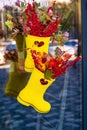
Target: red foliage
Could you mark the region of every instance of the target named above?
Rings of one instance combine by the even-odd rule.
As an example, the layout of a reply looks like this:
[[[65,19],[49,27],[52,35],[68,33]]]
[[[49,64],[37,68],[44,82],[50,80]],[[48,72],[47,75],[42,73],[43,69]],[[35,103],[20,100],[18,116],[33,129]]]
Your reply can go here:
[[[73,61],[70,61],[70,59],[72,55],[68,54],[65,54],[63,57],[63,55],[59,57],[50,57],[49,54],[47,54],[43,52],[44,53],[36,52],[35,50],[31,50],[32,57],[33,57],[36,68],[43,72],[43,74],[46,70],[47,69],[51,70],[52,74],[51,78],[55,78],[61,75],[66,72],[67,68],[71,66],[79,60],[82,58],[80,57],[75,58]],[[41,68],[46,68],[44,70]],[[44,63],[43,61],[44,58]]]
[[[35,3],[33,1],[33,4],[28,3],[27,8],[26,6],[25,12],[24,12],[26,16],[26,20],[24,28],[24,32],[27,34],[30,34],[36,36],[48,37],[52,35],[54,32],[58,30],[58,26],[60,23],[62,19],[58,16],[58,13],[56,16],[55,20],[52,19],[52,17],[50,17],[51,19],[51,21],[47,20],[45,24],[43,23],[41,23],[40,18],[39,20],[38,14],[35,7]],[[50,8],[52,8],[51,6]],[[49,8],[48,9],[49,11]]]

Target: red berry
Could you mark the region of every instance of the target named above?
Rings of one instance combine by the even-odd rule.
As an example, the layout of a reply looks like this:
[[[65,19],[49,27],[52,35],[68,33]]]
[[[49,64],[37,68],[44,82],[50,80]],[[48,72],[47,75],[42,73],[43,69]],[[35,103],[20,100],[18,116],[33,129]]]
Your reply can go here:
[[[48,60],[46,58],[42,58],[42,63],[44,63]]]
[[[49,67],[50,68],[55,66],[56,62],[56,60],[55,59],[51,59],[49,62],[48,68]]]

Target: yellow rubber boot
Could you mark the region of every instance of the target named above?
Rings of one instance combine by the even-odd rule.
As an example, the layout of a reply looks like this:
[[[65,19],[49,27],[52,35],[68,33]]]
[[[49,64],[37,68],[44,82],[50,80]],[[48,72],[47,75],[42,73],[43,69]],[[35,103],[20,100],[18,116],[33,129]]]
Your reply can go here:
[[[24,73],[24,68],[25,54],[24,48],[25,46],[25,40],[23,35],[21,34],[17,34],[15,38],[17,48],[18,54],[18,61],[16,62],[11,61],[10,65],[10,69],[8,81],[6,83],[4,93],[7,95],[11,97],[15,97],[16,98],[20,91],[24,88],[27,83],[27,82],[30,77],[31,73],[25,72]]]
[[[47,53],[48,53],[48,49],[50,40],[50,37],[41,37],[29,35],[26,37],[26,48],[28,49],[29,48],[35,50],[39,52],[43,52],[43,51]],[[27,53],[25,61],[25,71],[30,72],[32,72],[34,68],[34,62],[31,55],[30,50],[27,50]]]
[[[17,34],[15,37],[16,44],[18,52],[18,69],[22,72],[24,72],[24,65],[26,54],[26,52],[24,51],[26,43],[25,38],[25,36],[21,34]]]
[[[27,106],[31,105],[35,110],[41,113],[46,113],[50,111],[51,107],[50,103],[44,100],[44,95],[48,87],[53,83],[55,79],[47,80],[46,79],[43,86],[43,83],[42,85],[40,81],[43,77],[44,79],[44,73],[43,73],[37,69],[35,67],[31,75],[30,79],[25,87],[19,94],[17,97],[18,102],[19,102],[23,105]],[[48,82],[47,84],[45,83]]]
[[[15,97],[16,98],[20,91],[26,86],[28,79],[30,75],[30,74],[26,72],[27,73],[19,73],[18,70],[18,63],[16,62],[11,62],[10,67],[9,78],[5,86],[5,88],[4,93],[9,96],[11,97]]]

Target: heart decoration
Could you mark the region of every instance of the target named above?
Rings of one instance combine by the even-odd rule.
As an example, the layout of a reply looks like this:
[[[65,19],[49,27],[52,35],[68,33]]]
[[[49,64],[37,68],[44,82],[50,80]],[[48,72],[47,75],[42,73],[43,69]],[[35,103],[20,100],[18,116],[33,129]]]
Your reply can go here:
[[[48,84],[48,81],[44,80],[46,79],[41,78],[40,81],[41,84],[44,85]]]
[[[38,42],[40,41],[36,41],[33,43],[39,47],[43,46],[44,44],[44,42],[42,41]]]

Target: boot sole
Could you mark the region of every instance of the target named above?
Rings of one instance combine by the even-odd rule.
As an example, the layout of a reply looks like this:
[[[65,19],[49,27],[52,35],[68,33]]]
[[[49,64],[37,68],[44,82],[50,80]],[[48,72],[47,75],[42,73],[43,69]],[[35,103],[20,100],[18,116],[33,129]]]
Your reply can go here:
[[[34,68],[29,68],[25,66],[25,68],[24,68],[26,72],[32,72]]]
[[[4,90],[6,91],[4,92],[7,96],[14,97],[16,98],[18,94],[17,92],[10,89],[6,89],[8,90]]]
[[[30,106],[34,108],[37,112],[42,113],[47,113],[51,110],[47,111],[41,111],[39,110],[32,104],[23,100],[22,98],[18,96],[17,98],[18,102],[25,106]]]

